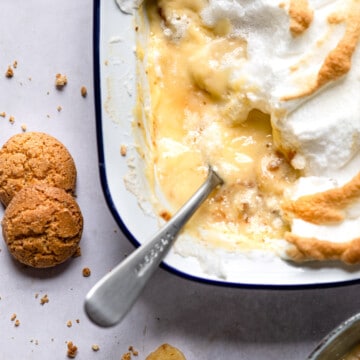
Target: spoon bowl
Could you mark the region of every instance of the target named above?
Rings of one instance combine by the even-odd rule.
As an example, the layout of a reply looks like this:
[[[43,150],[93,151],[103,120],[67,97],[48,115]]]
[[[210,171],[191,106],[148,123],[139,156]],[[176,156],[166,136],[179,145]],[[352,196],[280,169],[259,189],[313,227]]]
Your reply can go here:
[[[150,240],[144,243],[123,261],[114,269],[100,280],[88,293],[85,300],[85,311],[90,319],[99,326],[108,327],[119,323],[130,309],[146,284],[171,247],[177,236],[180,231],[200,205],[204,202],[213,189],[222,184],[224,182],[210,166],[209,173],[206,180],[202,185],[195,193],[160,231]]]
[[[349,353],[357,344],[360,344],[360,313],[358,313],[343,322],[329,333],[325,338],[321,340],[317,346],[308,357],[307,360],[339,360],[343,359],[345,355]]]

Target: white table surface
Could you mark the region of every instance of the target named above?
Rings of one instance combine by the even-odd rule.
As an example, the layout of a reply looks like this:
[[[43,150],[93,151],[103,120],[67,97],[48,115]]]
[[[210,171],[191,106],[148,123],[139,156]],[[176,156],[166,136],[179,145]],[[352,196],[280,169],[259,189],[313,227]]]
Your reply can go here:
[[[76,359],[100,359],[119,360],[131,344],[140,354],[134,358],[140,360],[161,344],[167,342],[181,349],[188,360],[226,359],[303,360],[319,340],[337,324],[360,310],[360,285],[322,289],[292,290],[283,291],[225,288],[196,283],[180,278],[160,269],[123,322],[117,326],[107,329],[97,327],[88,320],[83,310],[84,297],[93,284],[116,265],[133,247],[122,235],[107,207],[99,180],[93,92],[92,19],[92,0],[64,0],[60,1],[38,0],[0,0],[0,112],[6,112],[6,118],[0,118],[0,141],[2,145],[12,134],[21,132],[21,125],[26,124],[28,131],[44,131],[56,137],[66,145],[74,157],[78,171],[77,200],[82,210],[85,224],[81,243],[82,255],[54,269],[38,270],[23,267],[11,258],[2,239],[0,245],[0,359],[66,359],[66,341],[72,341],[79,349]],[[68,84],[63,91],[55,90],[54,83],[56,73],[67,74]],[[16,60],[19,64],[12,79],[5,78],[6,68]],[[81,271],[85,267],[91,267],[92,275],[84,279]],[[82,85],[88,88],[88,96],[83,99],[79,93]],[[11,319],[13,313],[17,314],[21,326],[15,327]],[[40,297],[48,295],[49,303],[40,306]],[[91,344],[99,344],[99,352],[92,352]],[[16,121],[12,124],[8,121],[11,114]],[[69,319],[73,325],[67,328]]]

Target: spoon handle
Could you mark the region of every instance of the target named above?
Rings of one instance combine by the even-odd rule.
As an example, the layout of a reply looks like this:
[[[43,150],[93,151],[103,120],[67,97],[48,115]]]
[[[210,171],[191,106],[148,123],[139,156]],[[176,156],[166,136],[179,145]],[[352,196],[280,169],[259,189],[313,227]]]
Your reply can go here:
[[[90,319],[95,323],[104,327],[112,326],[121,321],[134,303],[147,282],[167,253],[181,229],[214,188],[224,182],[210,167],[208,176],[206,180],[198,190],[159,232],[149,241],[143,244],[96,284],[88,293],[85,300],[85,310]]]

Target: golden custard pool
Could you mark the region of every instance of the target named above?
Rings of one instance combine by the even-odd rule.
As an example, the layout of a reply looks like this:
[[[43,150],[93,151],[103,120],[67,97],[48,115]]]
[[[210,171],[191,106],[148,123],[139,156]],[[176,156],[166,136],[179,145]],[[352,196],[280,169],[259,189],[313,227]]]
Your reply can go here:
[[[144,16],[136,21],[136,31],[143,40],[137,43],[136,53],[138,61],[145,70],[145,81],[139,81],[135,131],[143,136],[138,148],[146,164],[146,176],[152,190],[152,203],[159,217],[166,222],[203,182],[210,163],[226,183],[212,194],[190,221],[175,243],[175,252],[181,256],[196,258],[204,270],[224,278],[228,276],[223,267],[223,255],[244,258],[278,258],[305,265],[308,260],[336,260],[346,264],[360,263],[360,48],[360,0],[299,0],[295,1],[255,0],[150,0],[142,3],[139,10]]]

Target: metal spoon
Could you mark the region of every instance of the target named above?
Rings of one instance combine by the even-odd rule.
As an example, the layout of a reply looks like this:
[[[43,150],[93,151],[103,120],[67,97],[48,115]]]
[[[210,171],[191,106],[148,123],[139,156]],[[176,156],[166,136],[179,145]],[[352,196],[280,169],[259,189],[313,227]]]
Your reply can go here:
[[[343,322],[334,329],[324,338],[321,341],[308,357],[307,360],[338,360],[343,359],[343,357],[351,351],[354,346],[360,343],[360,313],[358,313]]]
[[[120,322],[132,306],[149,279],[164,258],[179,232],[193,214],[214,188],[224,182],[221,179],[210,166],[208,176],[205,182],[185,204],[159,232],[149,241],[144,243],[108,274],[101,279],[88,293],[85,300],[85,310],[90,319],[95,323],[101,326],[106,327],[112,326]]]

